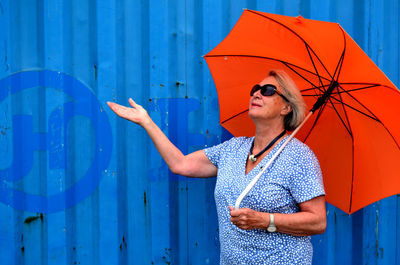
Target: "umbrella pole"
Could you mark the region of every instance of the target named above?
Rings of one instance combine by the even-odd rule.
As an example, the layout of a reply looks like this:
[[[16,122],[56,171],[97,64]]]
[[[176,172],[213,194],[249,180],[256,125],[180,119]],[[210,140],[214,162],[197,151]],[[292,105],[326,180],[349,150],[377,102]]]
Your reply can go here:
[[[277,151],[264,167],[253,179],[239,196],[235,203],[235,209],[239,209],[241,203],[243,199],[254,186],[261,176],[266,170],[273,162],[278,156],[284,148],[306,122],[313,114],[313,111],[310,111],[303,121],[293,132],[285,142]]]

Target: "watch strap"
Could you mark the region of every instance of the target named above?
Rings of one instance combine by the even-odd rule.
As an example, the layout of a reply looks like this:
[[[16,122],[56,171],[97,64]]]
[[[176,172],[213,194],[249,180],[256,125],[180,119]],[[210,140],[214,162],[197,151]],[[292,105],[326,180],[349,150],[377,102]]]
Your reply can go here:
[[[274,219],[274,215],[273,213],[269,213],[270,219],[269,227],[268,225],[267,231],[271,232],[275,232],[276,230],[276,228]]]

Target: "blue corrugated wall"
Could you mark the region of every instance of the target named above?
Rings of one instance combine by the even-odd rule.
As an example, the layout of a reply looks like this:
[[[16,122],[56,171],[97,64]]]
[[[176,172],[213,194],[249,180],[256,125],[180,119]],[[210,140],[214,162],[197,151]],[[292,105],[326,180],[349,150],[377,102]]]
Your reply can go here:
[[[203,0],[85,0],[0,0],[0,264],[219,264],[219,247],[217,222],[213,196],[215,179],[187,179],[170,173],[142,129],[115,116],[106,105],[106,100],[126,104],[129,96],[146,107],[155,121],[177,146],[186,153],[218,143],[231,136],[219,126],[217,93],[203,56],[224,38],[242,13],[243,8],[328,21],[339,22],[390,79],[399,87],[399,37],[400,8],[398,0]],[[350,216],[328,204],[328,227],[325,234],[313,237],[314,264],[400,264],[400,205],[398,196],[393,196],[365,208]]]

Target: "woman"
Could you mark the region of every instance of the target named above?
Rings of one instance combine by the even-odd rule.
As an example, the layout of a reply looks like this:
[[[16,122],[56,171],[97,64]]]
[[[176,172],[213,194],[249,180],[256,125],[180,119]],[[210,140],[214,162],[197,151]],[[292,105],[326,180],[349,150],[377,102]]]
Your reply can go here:
[[[252,88],[248,114],[256,126],[255,136],[233,138],[219,145],[192,153],[185,156],[173,145],[151,119],[145,110],[131,99],[129,101],[133,108],[129,108],[113,103],[107,103],[117,115],[141,125],[147,132],[161,155],[173,173],[190,177],[208,177],[217,176],[215,195],[219,222],[221,249],[220,264],[234,264],[312,264],[312,248],[309,235],[323,233],[326,227],[326,215],[324,193],[320,168],[316,157],[306,145],[294,138],[290,142],[249,193],[242,201],[241,208],[236,210],[232,207],[239,195],[288,137],[286,131],[290,131],[300,124],[304,116],[305,104],[299,91],[294,83],[284,71],[270,71],[268,76]]]

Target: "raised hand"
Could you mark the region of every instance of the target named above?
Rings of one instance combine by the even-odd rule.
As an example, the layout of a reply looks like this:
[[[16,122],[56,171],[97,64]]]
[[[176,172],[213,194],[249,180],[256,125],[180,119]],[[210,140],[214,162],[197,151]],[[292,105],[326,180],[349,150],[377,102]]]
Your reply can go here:
[[[129,102],[132,107],[132,108],[124,106],[111,102],[107,102],[108,106],[119,116],[126,119],[143,126],[147,123],[151,122],[151,118],[149,116],[147,112],[142,106],[135,103],[133,99],[129,98]]]

